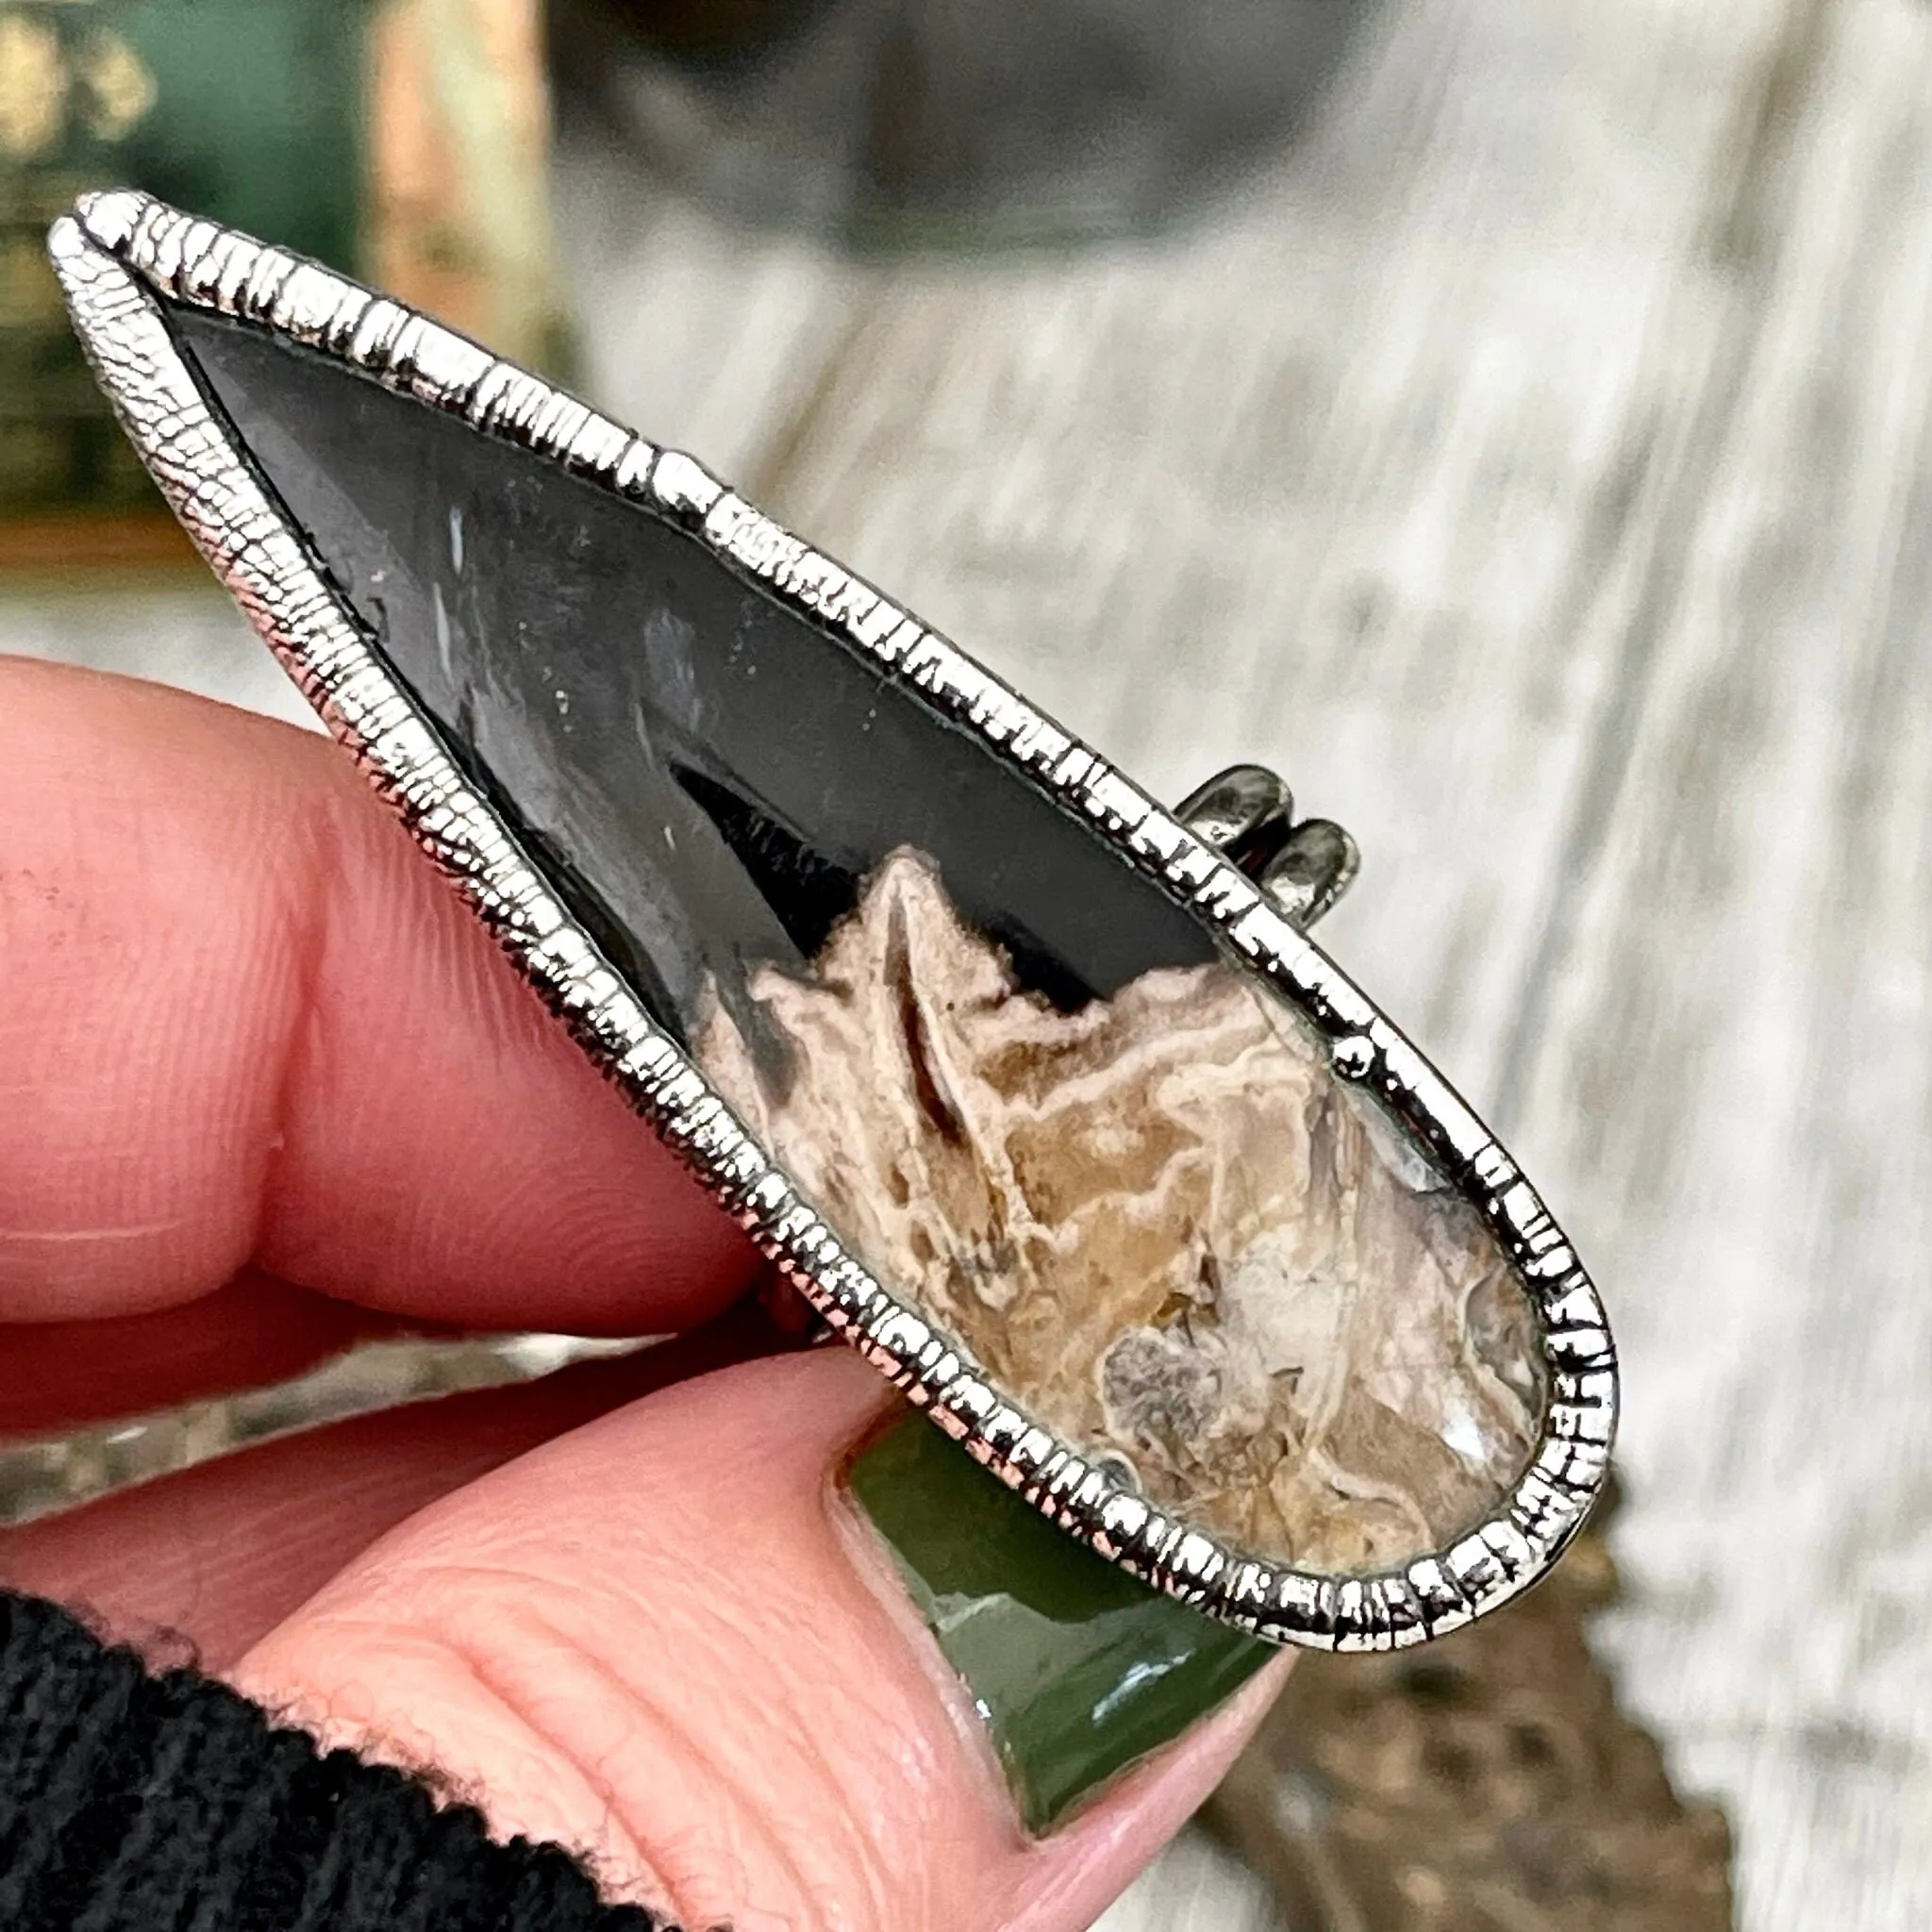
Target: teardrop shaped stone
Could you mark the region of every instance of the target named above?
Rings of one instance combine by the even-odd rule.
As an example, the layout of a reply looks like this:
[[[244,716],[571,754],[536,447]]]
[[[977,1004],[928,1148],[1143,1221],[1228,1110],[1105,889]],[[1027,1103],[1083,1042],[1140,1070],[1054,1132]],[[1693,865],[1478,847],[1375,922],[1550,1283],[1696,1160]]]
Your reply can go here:
[[[1159,1506],[1254,1555],[1325,1573],[1381,1569],[1441,1548],[1495,1508],[1529,1459],[1543,1403],[1541,1346],[1525,1295],[1477,1216],[1330,1067],[1292,1012],[1221,955],[1212,933],[1079,819],[874,662],[745,579],[677,524],[311,351],[204,311],[170,306],[170,322],[252,456],[403,682],[642,997],[870,1271],[960,1342],[1013,1399],[1081,1454],[1108,1458]]]

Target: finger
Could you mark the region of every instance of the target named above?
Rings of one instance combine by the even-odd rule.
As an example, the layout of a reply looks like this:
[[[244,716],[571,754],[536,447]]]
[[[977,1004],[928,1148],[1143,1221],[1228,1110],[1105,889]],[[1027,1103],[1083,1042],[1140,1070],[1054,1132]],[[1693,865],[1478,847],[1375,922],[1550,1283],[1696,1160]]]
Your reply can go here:
[[[879,1552],[834,1487],[835,1474],[885,1400],[873,1372],[839,1350],[741,1366],[667,1390],[533,1453],[436,1505],[386,1539],[258,1645],[236,1674],[244,1690],[329,1734],[405,1763],[434,1765],[482,1804],[496,1829],[559,1840],[587,1854],[609,1888],[669,1909],[687,1926],[729,1923],[741,1932],[833,1924],[858,1932],[1079,1931],[1211,1788],[1269,1686],[1211,1720],[1048,1840],[1028,1843],[964,1689],[949,1673]]]
[[[0,1437],[42,1435],[85,1424],[148,1414],[193,1400],[290,1380],[365,1341],[398,1331],[393,1321],[247,1270],[239,1279],[192,1303],[143,1314],[104,1318],[82,1324],[58,1323],[0,1325]]]
[[[357,1419],[254,1448],[114,1494],[83,1507],[0,1532],[0,1586],[83,1608],[123,1638],[144,1643],[161,1635],[186,1643],[206,1670],[223,1671],[380,1536],[423,1507],[532,1448],[670,1382],[790,1345],[770,1325],[746,1309],[633,1357],[575,1366],[527,1386],[455,1395]]]
[[[473,1324],[640,1333],[678,1326],[728,1302],[751,1267],[749,1246],[591,1070],[335,746],[287,726],[167,690],[54,666],[0,659],[0,1320],[39,1321],[142,1312],[208,1294],[252,1262],[291,1282],[413,1317]]]

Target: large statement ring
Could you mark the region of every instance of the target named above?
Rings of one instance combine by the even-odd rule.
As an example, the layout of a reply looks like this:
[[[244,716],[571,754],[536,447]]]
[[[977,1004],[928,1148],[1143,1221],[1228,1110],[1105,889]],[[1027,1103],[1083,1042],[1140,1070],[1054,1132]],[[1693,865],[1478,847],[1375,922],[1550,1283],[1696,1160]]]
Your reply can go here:
[[[1444,1080],[1305,933],[1354,871],[1354,848],[1335,825],[1300,822],[1268,772],[1238,767],[1171,813],[919,620],[772,522],[682,454],[660,449],[429,320],[319,267],[132,192],[87,197],[50,240],[78,331],[131,439],[194,540],[313,703],[584,1047],[839,1332],[1035,1507],[1104,1557],[1211,1615],[1273,1640],[1346,1650],[1401,1647],[1459,1626],[1535,1581],[1579,1525],[1606,1474],[1617,1405],[1615,1357],[1596,1291],[1530,1184]]]

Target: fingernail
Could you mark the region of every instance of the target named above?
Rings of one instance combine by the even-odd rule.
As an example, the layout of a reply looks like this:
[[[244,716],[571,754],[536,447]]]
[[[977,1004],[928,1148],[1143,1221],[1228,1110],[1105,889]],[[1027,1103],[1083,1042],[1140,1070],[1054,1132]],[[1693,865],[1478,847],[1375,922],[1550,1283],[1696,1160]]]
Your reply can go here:
[[[1274,1654],[1274,1648],[1211,1621],[1119,1571],[1049,1524],[921,1415],[905,1416],[858,1455],[847,1473],[850,1491],[879,1535],[946,1658],[965,1683],[988,1728],[1027,1831],[1042,1835],[1145,1756],[1172,1740],[1224,1702]]]

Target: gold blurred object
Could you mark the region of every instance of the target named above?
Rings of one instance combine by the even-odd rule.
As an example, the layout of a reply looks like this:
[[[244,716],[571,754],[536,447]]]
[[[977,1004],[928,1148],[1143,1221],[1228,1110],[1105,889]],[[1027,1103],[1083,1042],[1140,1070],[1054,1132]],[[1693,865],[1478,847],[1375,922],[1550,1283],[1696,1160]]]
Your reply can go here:
[[[1267,1724],[1210,1803],[1205,1820],[1270,1880],[1291,1932],[1729,1932],[1734,1924],[1728,1824],[1716,1805],[1676,1795],[1656,1740],[1623,1711],[1586,1639],[1589,1621],[1619,1593],[1603,1509],[1546,1582],[1524,1599],[1423,1650],[1379,1657],[1302,1657]]]
[[[191,562],[192,550],[122,439],[82,361],[42,249],[45,227],[85,189],[111,184],[148,188],[374,281],[515,359],[557,374],[567,358],[567,332],[552,252],[546,179],[549,119],[538,0],[0,0],[0,571],[37,575]]]
[[[50,148],[58,138],[65,119],[70,78],[58,36],[49,23],[15,12],[0,15],[0,151],[11,160],[31,159]]]

